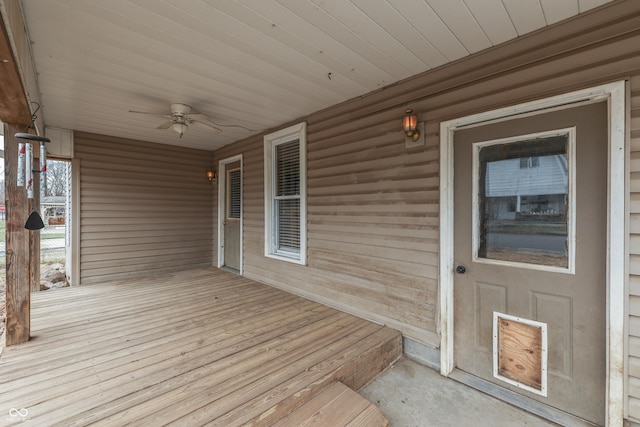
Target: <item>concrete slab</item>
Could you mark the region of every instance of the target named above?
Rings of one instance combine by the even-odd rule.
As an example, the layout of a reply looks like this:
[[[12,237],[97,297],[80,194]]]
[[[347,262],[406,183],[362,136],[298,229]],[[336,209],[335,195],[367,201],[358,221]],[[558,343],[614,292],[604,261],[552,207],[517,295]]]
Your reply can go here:
[[[460,426],[489,427],[516,426],[556,426],[544,420],[451,379],[444,378],[435,370],[404,357],[364,388],[360,390],[360,394],[378,406],[388,419],[392,427]]]

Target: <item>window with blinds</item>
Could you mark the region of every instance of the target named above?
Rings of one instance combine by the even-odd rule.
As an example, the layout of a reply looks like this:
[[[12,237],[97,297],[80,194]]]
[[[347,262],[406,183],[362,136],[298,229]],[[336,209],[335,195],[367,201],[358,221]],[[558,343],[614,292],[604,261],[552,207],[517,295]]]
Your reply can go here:
[[[276,233],[275,246],[276,252],[281,251],[299,253],[300,247],[300,143],[296,140],[275,146],[274,160],[275,164],[275,187],[274,206]]]
[[[306,145],[306,123],[302,123],[272,134],[265,136],[265,255],[267,256],[304,264],[306,260],[306,227],[305,188],[306,166],[304,162]]]

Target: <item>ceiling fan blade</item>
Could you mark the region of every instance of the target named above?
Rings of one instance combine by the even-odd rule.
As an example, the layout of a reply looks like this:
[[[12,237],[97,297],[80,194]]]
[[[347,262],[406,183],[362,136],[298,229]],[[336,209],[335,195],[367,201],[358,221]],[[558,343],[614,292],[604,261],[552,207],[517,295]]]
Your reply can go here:
[[[206,115],[202,113],[195,112],[193,113],[185,114],[184,117],[195,121],[208,121],[209,117]]]
[[[195,123],[200,123],[200,124],[211,128],[216,130],[218,132],[222,131],[217,127],[216,123],[212,122],[208,116],[204,114],[195,112],[197,113],[191,113],[184,116],[189,121]]]
[[[142,111],[129,110],[128,112],[138,114],[154,115],[159,116],[167,117],[171,117],[172,116],[165,113],[148,112]]]
[[[206,122],[190,118],[188,121],[189,123],[193,123],[193,124],[207,129],[207,130],[216,132],[217,133],[222,131],[218,128],[209,122]]]
[[[156,127],[156,129],[167,129],[171,127],[175,121],[171,120],[163,123]]]

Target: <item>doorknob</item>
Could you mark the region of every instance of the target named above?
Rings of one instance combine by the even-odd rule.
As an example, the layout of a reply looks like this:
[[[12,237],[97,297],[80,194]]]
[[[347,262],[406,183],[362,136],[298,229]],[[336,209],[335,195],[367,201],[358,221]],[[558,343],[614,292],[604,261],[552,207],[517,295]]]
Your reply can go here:
[[[466,267],[464,265],[460,265],[456,267],[456,273],[461,274],[467,273],[466,272]]]

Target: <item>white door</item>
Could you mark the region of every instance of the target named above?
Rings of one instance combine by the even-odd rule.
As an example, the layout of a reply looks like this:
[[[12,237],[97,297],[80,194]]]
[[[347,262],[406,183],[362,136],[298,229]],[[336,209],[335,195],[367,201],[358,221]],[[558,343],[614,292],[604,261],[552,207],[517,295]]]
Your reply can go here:
[[[221,163],[220,173],[223,178],[221,179],[219,203],[220,241],[219,251],[220,255],[219,266],[232,270],[237,273],[241,273],[241,258],[242,250],[241,246],[242,232],[242,175],[241,160],[229,159],[228,161]]]

